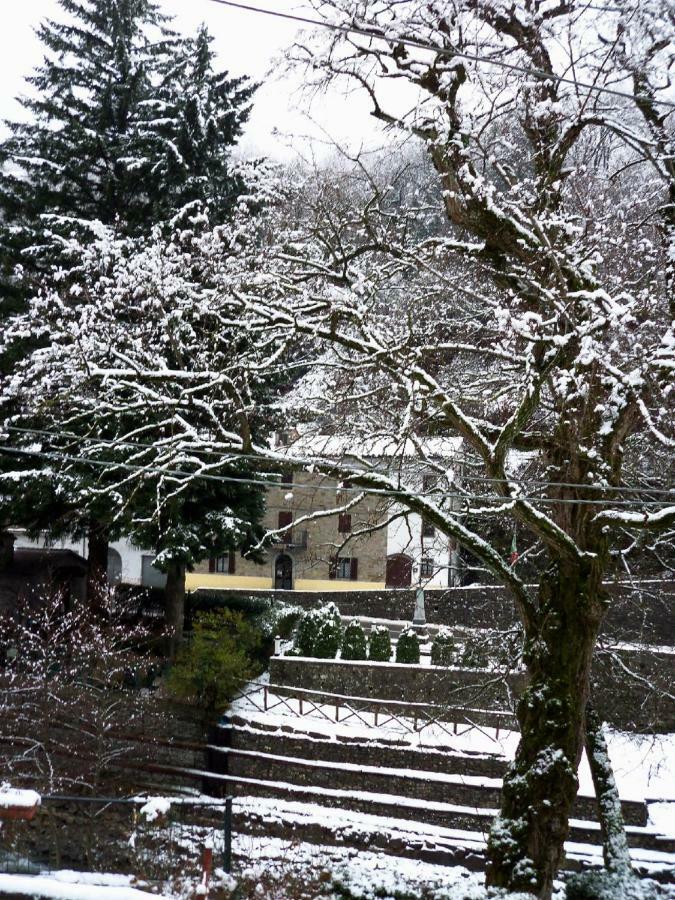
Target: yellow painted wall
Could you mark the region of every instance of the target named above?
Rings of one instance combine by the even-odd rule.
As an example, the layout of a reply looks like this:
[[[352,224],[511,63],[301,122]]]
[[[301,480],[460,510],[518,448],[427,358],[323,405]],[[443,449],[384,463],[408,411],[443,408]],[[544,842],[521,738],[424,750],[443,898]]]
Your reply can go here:
[[[343,579],[328,580],[320,579],[296,579],[294,589],[300,591],[305,591],[340,592],[366,590],[379,590],[385,588],[385,582],[363,581],[354,581]]]
[[[211,574],[194,572],[186,574],[186,590],[193,591],[200,588],[241,589],[257,589],[269,590],[273,588],[272,579],[265,577],[243,576],[220,574]],[[300,591],[319,591],[324,592],[370,590],[382,590],[386,587],[384,582],[367,581],[355,581],[339,579],[296,579],[294,589]]]
[[[195,590],[201,587],[206,588],[215,588],[272,589],[272,582],[271,578],[265,577],[243,576],[218,574],[209,574],[192,572],[186,574],[186,590]]]

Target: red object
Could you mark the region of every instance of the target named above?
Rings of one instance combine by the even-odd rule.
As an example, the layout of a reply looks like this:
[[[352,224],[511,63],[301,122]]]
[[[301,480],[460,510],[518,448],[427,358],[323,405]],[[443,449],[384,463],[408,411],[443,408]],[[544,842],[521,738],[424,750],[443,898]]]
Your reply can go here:
[[[14,806],[0,807],[0,821],[15,820],[29,820],[33,819],[37,811],[38,807],[37,805],[33,806]]]
[[[202,864],[202,884],[206,887],[208,887],[212,872],[213,862],[213,851],[212,847],[203,847]]]

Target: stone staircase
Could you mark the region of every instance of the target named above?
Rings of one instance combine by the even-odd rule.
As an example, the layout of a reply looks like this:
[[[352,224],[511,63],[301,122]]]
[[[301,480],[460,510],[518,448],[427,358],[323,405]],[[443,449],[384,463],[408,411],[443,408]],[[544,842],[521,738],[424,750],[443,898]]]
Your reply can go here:
[[[326,734],[309,718],[285,718],[282,723],[237,711],[215,729],[208,747],[209,771],[204,773],[203,789],[215,796],[230,794],[242,799],[236,826],[240,829],[303,840],[376,847],[391,853],[477,868],[484,864],[485,839],[499,805],[501,781],[508,762],[503,754],[459,751],[451,745],[413,746],[408,740],[374,734],[371,740],[362,731]],[[642,857],[653,876],[661,863],[664,873],[669,869],[666,854],[675,853],[675,839],[668,839],[647,825],[647,804],[629,799],[622,802],[630,846],[634,847],[638,869]],[[576,802],[567,851],[567,867],[577,869],[590,854],[599,862],[600,830],[596,818],[594,797],[579,797]]]

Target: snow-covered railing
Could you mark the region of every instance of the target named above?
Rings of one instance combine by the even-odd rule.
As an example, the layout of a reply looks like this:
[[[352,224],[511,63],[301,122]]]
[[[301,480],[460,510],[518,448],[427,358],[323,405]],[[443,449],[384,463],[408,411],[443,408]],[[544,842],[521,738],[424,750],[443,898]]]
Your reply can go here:
[[[495,739],[499,738],[500,730],[517,730],[517,721],[512,714],[498,711],[462,708],[428,703],[400,701],[338,694],[265,682],[251,681],[240,687],[233,700],[245,700],[260,712],[268,714],[276,710],[294,717],[312,716],[329,722],[358,724],[367,728],[383,728],[393,725],[405,733],[418,734],[431,727],[451,737],[484,727],[495,728]]]

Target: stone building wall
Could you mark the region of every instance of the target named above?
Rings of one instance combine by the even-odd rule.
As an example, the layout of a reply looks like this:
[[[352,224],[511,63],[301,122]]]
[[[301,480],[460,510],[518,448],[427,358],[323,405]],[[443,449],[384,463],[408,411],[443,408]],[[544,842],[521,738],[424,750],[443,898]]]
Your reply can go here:
[[[224,589],[270,589],[274,587],[274,570],[276,559],[283,554],[291,558],[293,565],[293,585],[296,590],[330,591],[354,588],[363,590],[384,588],[387,550],[387,529],[383,528],[358,537],[349,538],[349,532],[339,532],[339,515],[332,514],[299,524],[290,535],[282,535],[273,551],[268,552],[264,563],[256,564],[236,554],[234,574],[228,574],[226,564],[223,572],[209,572],[209,560],[203,562],[188,576],[187,587],[191,590],[206,587]],[[267,493],[267,512],[263,523],[270,530],[279,528],[279,513],[290,513],[295,521],[310,513],[330,510],[354,497],[338,490],[335,481],[307,473],[294,473],[293,483],[271,487]],[[350,510],[352,534],[381,524],[384,513],[377,497],[369,496]],[[358,559],[356,579],[330,578],[330,560],[336,555]]]

